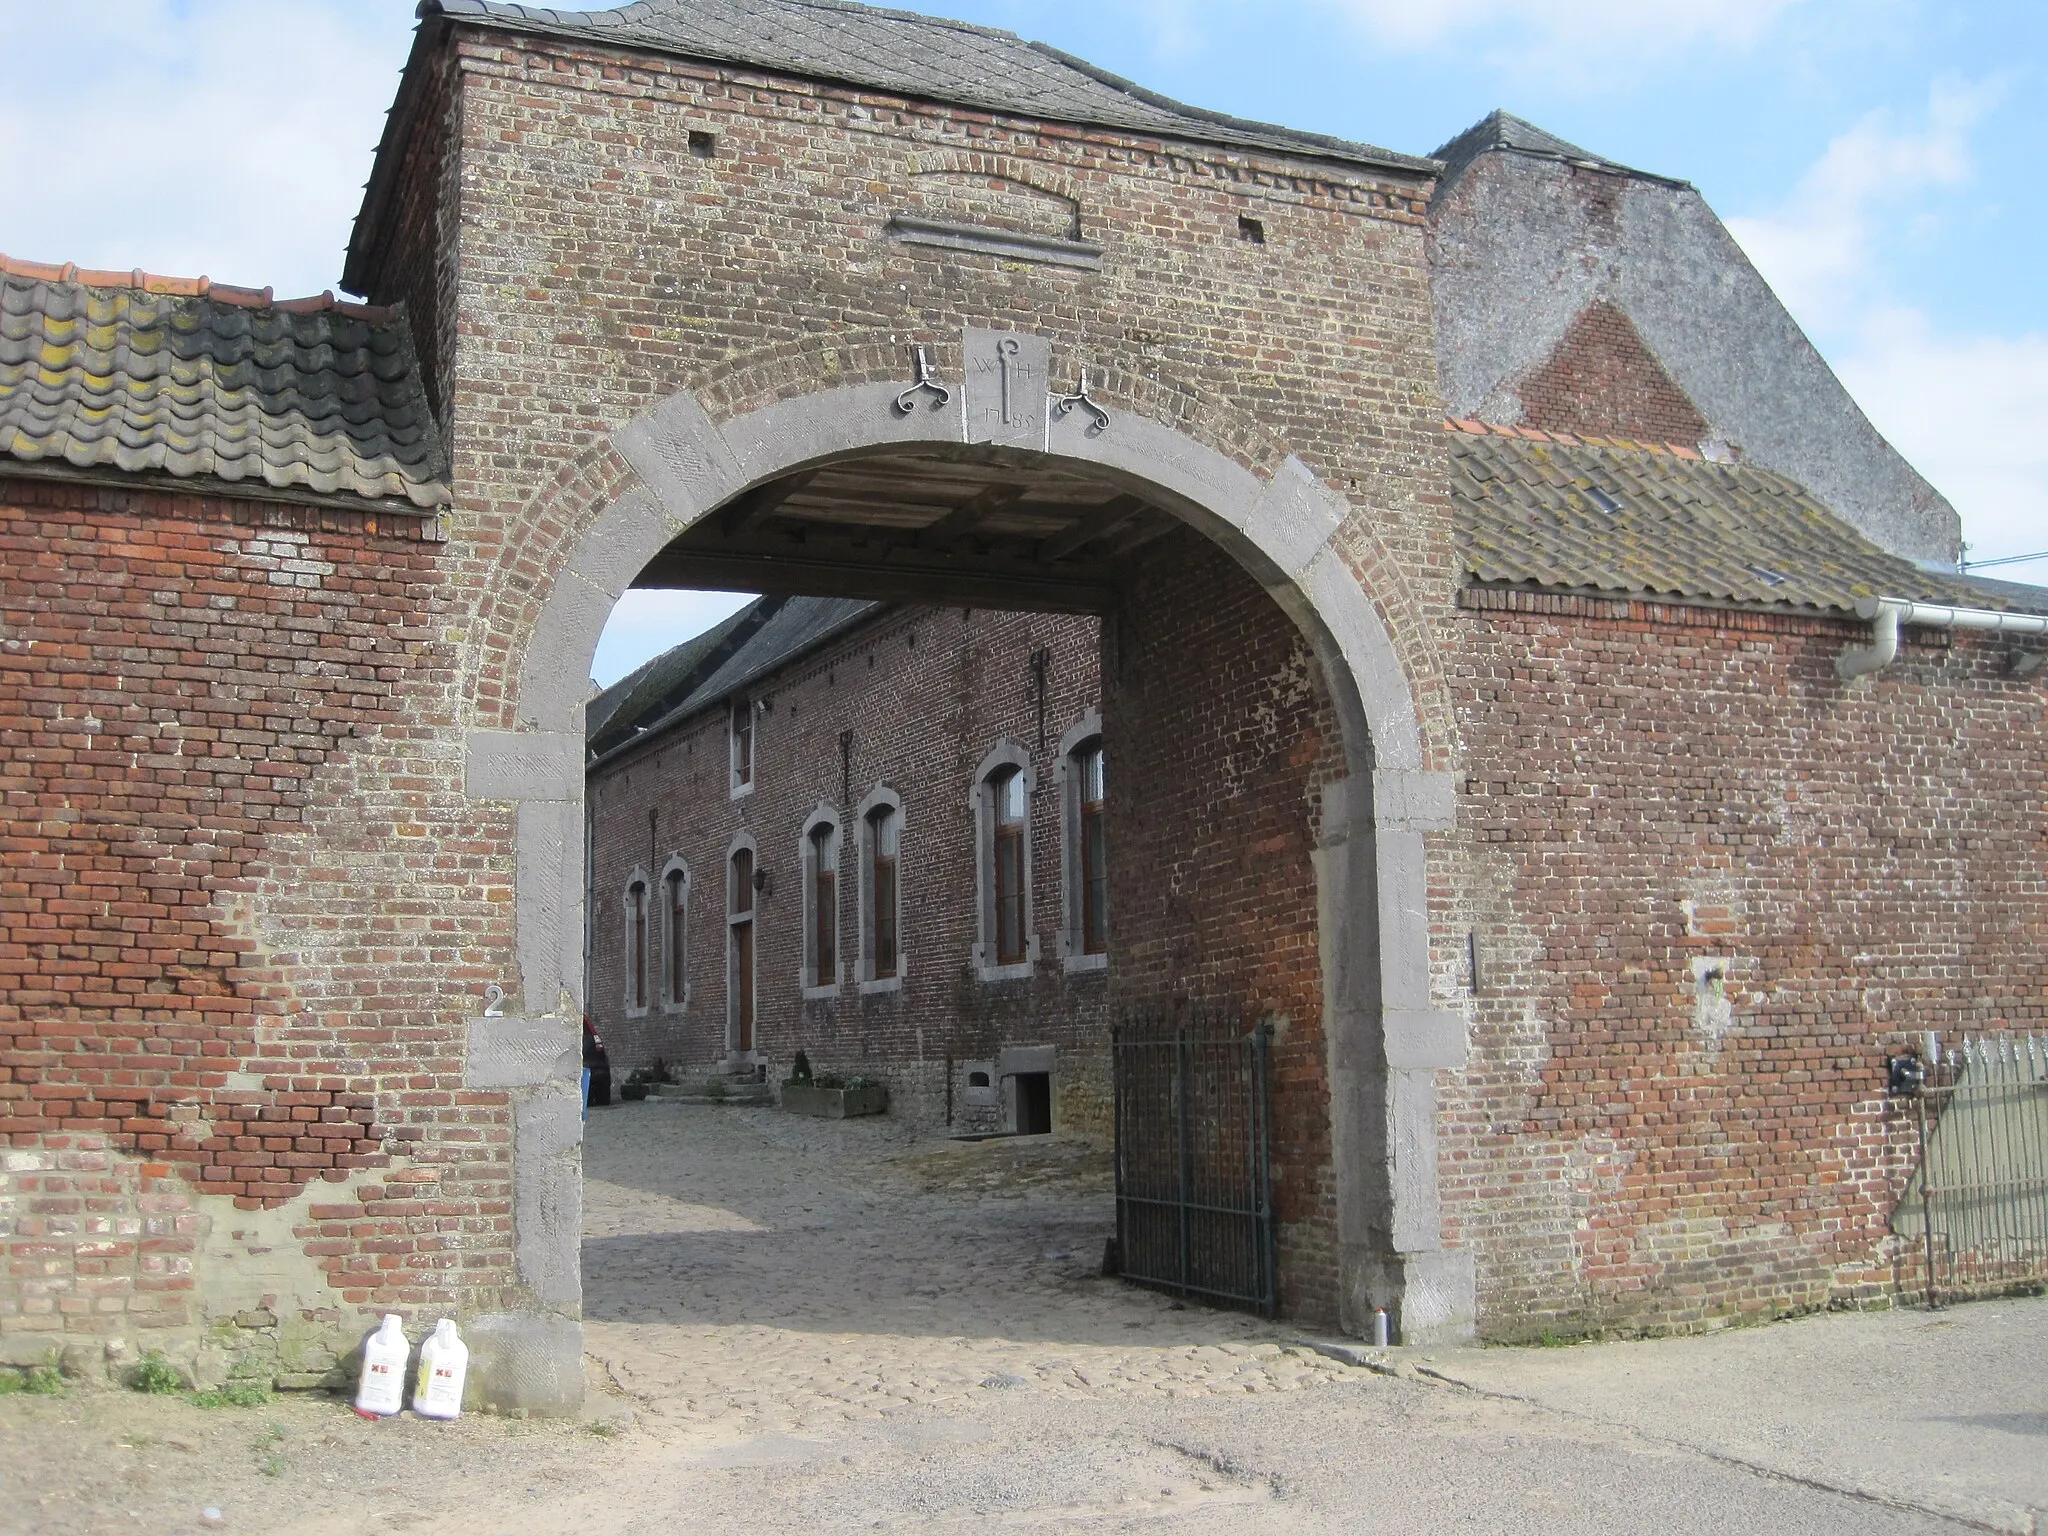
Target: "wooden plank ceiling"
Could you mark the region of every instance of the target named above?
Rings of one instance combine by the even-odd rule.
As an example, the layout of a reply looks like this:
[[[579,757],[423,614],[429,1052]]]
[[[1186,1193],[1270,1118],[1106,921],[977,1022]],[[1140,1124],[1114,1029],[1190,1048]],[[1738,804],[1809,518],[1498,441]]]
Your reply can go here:
[[[1118,561],[1178,525],[1173,515],[1105,483],[1028,453],[984,448],[949,453],[927,449],[843,461],[795,473],[755,488],[703,519],[639,574],[635,586],[840,596],[1046,611],[1101,612],[1108,608]]]

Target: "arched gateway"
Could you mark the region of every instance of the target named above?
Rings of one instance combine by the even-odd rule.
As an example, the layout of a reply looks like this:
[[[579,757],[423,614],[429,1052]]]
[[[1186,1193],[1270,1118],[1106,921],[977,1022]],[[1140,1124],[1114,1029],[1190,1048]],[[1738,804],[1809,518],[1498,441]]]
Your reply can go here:
[[[1347,543],[1364,520],[1292,455],[1262,476],[1189,435],[1104,402],[1097,411],[1052,416],[1040,450],[1005,450],[1011,462],[1084,470],[1170,511],[1223,548],[1253,576],[1314,646],[1336,711],[1347,773],[1324,792],[1316,870],[1341,1321],[1358,1330],[1384,1305],[1412,1341],[1457,1336],[1473,1326],[1473,1275],[1468,1257],[1443,1247],[1437,1187],[1435,1072],[1464,1063],[1464,1020],[1432,1003],[1423,834],[1451,826],[1452,776],[1424,769],[1413,690],[1382,618],[1355,574]],[[716,421],[691,393],[678,393],[610,438],[631,473],[563,549],[517,664],[516,728],[474,730],[466,752],[469,794],[517,803],[517,952],[527,1017],[477,1021],[470,1039],[470,1082],[511,1089],[518,1100],[516,1160],[518,1269],[539,1304],[568,1313],[579,1301],[576,1098],[550,1070],[572,1028],[582,985],[582,687],[599,634],[620,594],[713,518],[787,475],[905,447],[958,450],[973,428],[963,417],[964,391],[904,403],[904,384],[887,381],[817,390]],[[505,1319],[536,1344],[566,1330]]]

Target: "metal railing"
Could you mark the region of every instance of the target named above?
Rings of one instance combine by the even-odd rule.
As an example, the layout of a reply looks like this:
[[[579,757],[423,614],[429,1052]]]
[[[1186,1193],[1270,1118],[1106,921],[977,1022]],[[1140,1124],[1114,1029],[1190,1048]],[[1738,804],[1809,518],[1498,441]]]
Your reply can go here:
[[[1278,1310],[1270,1154],[1270,1024],[1249,1025],[1236,1007],[1211,1006],[1188,1009],[1126,1010],[1112,1034],[1116,1143],[1117,1271],[1129,1281],[1213,1305],[1250,1309],[1270,1318]]]
[[[1901,1078],[1895,1062],[1894,1090],[1911,1098],[1920,1159],[1894,1215],[1893,1231],[1917,1244],[1924,1264],[1928,1305],[1938,1305],[1944,1295],[1980,1293],[2048,1279],[2048,1037],[2003,1036],[1964,1040],[1961,1050],[1934,1053],[1924,1065],[1918,1063]]]

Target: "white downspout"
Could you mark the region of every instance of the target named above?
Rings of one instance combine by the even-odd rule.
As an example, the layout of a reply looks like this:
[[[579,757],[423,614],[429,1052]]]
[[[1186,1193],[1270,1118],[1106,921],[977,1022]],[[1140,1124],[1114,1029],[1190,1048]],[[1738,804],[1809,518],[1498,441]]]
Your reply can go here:
[[[1836,660],[1836,671],[1845,681],[1883,669],[1896,658],[1901,624],[1912,624],[1931,628],[1975,630],[2034,636],[2048,635],[2048,616],[1949,606],[1888,597],[1858,599],[1855,609],[1859,617],[1872,622],[1872,643],[1866,647],[1848,647]]]

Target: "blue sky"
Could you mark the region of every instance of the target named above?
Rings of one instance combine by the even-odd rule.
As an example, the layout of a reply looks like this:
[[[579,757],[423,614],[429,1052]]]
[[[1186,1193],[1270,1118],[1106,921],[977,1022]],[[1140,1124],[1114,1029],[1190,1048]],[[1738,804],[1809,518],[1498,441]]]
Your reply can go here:
[[[1731,227],[1879,427],[1960,509],[1975,558],[2048,550],[2048,201],[2039,148],[2048,137],[2048,2],[2035,0],[1096,0],[923,0],[922,10],[1016,30],[1202,106],[1424,153],[1498,105],[1614,160],[1692,180]],[[359,192],[409,41],[413,0],[96,0],[88,12],[35,0],[0,0],[0,28],[13,68],[0,112],[0,252],[316,292],[334,284]],[[599,656],[604,676],[727,606],[650,598],[620,615]],[[2000,573],[2048,583],[2048,559]]]

